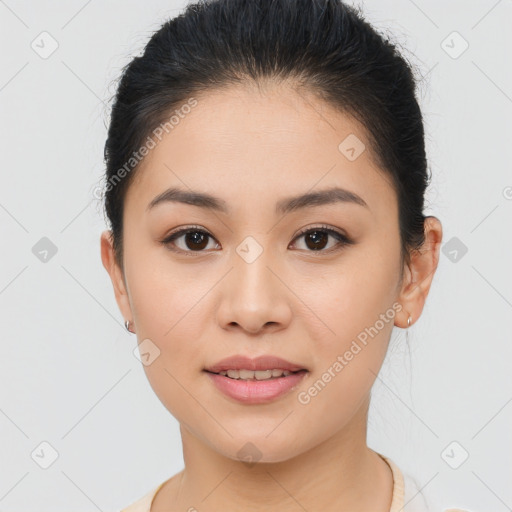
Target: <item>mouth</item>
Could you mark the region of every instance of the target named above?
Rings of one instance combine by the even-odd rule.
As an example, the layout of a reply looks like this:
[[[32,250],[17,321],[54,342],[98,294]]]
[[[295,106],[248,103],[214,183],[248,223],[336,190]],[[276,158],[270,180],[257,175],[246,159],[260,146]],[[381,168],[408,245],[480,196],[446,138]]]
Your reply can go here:
[[[211,366],[207,366],[203,369],[211,373],[220,374],[233,378],[264,380],[271,378],[280,378],[284,372],[295,373],[301,371],[307,371],[308,369],[300,363],[294,363],[280,357],[273,355],[263,355],[253,358],[240,354],[225,358]]]
[[[204,370],[208,373],[219,375],[235,380],[258,381],[274,380],[289,376],[293,374],[300,374],[309,372],[305,369],[302,369],[294,371],[276,368],[276,369],[259,370],[239,369],[232,369],[215,372],[214,371]]]
[[[262,404],[271,402],[287,395],[300,384],[309,372],[302,364],[288,361],[275,355],[263,355],[253,358],[240,354],[231,356],[203,369],[210,379],[214,386],[226,396],[240,403],[248,405]]]
[[[216,372],[205,370],[204,371],[216,388],[228,398],[245,405],[267,404],[287,395],[289,395],[292,390],[297,388],[309,372],[306,368],[295,371],[278,369],[260,370],[235,369],[223,370]]]

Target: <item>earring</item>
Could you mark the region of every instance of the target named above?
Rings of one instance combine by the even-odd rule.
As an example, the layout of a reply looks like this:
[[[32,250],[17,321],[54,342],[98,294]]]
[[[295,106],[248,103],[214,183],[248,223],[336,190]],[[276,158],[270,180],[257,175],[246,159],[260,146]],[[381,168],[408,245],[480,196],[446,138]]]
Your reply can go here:
[[[409,328],[411,324],[412,320],[412,318],[410,314],[407,321],[406,338],[406,344],[409,344]]]
[[[134,333],[134,331],[131,331],[130,328],[130,324],[131,322],[127,320],[124,324],[127,331],[131,332],[129,333]]]

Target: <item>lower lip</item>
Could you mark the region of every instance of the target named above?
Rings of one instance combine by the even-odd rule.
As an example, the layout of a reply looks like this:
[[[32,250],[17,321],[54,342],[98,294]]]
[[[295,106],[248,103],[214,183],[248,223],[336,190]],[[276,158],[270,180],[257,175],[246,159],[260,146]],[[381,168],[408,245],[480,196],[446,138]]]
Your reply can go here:
[[[234,379],[218,374],[206,372],[218,389],[226,395],[245,404],[253,404],[266,403],[276,399],[286,393],[299,384],[308,371],[303,371],[293,373],[287,376],[265,380],[250,380]]]

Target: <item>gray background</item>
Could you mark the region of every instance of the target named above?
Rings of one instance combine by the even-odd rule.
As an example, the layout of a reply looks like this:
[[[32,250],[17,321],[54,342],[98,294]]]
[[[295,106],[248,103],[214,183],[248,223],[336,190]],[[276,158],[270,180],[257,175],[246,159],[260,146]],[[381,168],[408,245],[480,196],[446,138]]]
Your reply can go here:
[[[1,148],[0,230],[3,246],[0,270],[0,309],[2,336],[0,364],[0,511],[116,510],[129,504],[183,468],[178,425],[153,392],[135,355],[136,337],[125,332],[109,279],[100,261],[99,236],[105,225],[100,205],[93,192],[100,183],[109,101],[122,66],[141,51],[150,34],[185,5],[185,1],[109,1],[28,2],[0,0],[0,34],[3,61],[0,68]],[[392,347],[374,387],[368,438],[369,446],[392,458],[404,471],[414,475],[435,507],[459,506],[474,511],[503,511],[512,509],[512,422],[511,341],[512,295],[511,248],[512,190],[511,156],[512,73],[510,65],[512,1],[371,1],[361,2],[370,22],[402,43],[407,57],[421,70],[421,103],[425,118],[428,154],[434,178],[428,193],[428,211],[443,221],[445,245],[424,314],[410,330],[411,362],[402,329],[394,330]],[[47,244],[46,236],[58,250],[40,259]],[[52,38],[59,47],[45,59],[39,53],[50,50]],[[46,470],[40,466],[51,461],[52,448],[59,456]],[[466,453],[470,456],[456,469]]]

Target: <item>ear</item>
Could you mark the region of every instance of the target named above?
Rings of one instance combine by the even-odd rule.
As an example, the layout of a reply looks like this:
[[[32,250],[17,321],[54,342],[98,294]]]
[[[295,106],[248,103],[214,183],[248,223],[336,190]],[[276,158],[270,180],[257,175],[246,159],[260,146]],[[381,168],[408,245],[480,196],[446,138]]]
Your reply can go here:
[[[424,223],[425,241],[421,248],[412,252],[409,263],[405,265],[402,286],[399,294],[398,301],[402,306],[402,310],[395,316],[395,325],[402,328],[406,328],[409,315],[411,316],[411,325],[420,317],[439,261],[440,248],[442,239],[442,226],[439,220],[435,216],[430,216],[425,219]]]
[[[133,317],[125,280],[124,275],[115,258],[112,239],[112,230],[107,230],[102,232],[100,240],[101,250],[101,257],[103,265],[109,274],[113,285],[116,300],[119,308],[125,320],[133,321]]]

